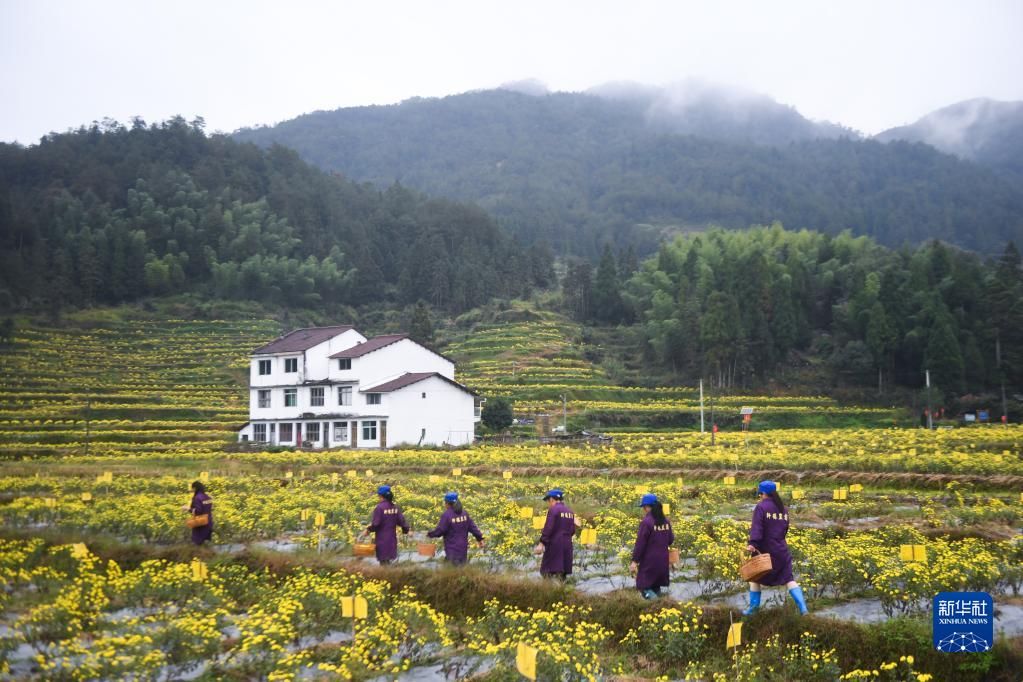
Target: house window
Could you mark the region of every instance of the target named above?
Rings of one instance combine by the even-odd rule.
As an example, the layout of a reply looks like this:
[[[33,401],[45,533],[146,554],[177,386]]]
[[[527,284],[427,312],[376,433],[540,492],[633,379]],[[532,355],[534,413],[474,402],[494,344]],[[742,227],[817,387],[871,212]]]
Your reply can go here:
[[[282,423],[279,430],[280,440],[282,442],[289,442],[293,441],[294,436],[293,429],[293,424],[289,423]]]
[[[362,440],[364,441],[377,439],[377,421],[362,421]]]
[[[320,424],[316,422],[306,424],[306,441],[316,443],[320,437]]]
[[[285,358],[285,367],[284,371],[287,373],[293,373],[297,372],[297,368],[298,358]]]
[[[343,406],[347,406],[351,405],[352,395],[352,388],[349,386],[338,387],[338,405]]]
[[[351,358],[339,358],[338,361],[338,370],[351,370]]]
[[[267,442],[267,426],[264,422],[260,424],[254,424],[253,429],[253,435],[254,441],[261,443]]]
[[[271,374],[271,360],[268,359],[264,360],[258,360],[258,374],[262,376]]]
[[[348,422],[334,422],[334,442],[348,442]]]
[[[310,406],[324,406],[324,387],[314,387],[310,389]]]
[[[268,389],[258,390],[258,408],[267,408],[271,407],[271,391]]]
[[[381,405],[381,393],[366,393],[366,405]]]
[[[422,399],[426,399],[426,393],[424,392],[422,392],[421,397]]]
[[[297,407],[297,389],[293,388],[284,389],[284,407]]]

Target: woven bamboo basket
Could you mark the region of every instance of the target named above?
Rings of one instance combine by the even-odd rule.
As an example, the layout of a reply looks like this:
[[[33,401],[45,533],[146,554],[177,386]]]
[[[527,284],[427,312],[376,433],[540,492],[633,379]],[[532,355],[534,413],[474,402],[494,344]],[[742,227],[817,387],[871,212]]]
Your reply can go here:
[[[761,578],[771,571],[773,567],[770,554],[758,552],[749,557],[745,557],[741,560],[740,567],[740,574],[743,580],[749,582],[756,582]]]
[[[370,557],[375,555],[375,543],[357,543],[353,545],[354,555],[358,557]]]
[[[189,528],[194,528],[206,526],[209,522],[209,514],[204,514],[202,515],[195,515],[189,518],[185,521],[185,525]]]
[[[437,546],[435,543],[427,542],[421,542],[417,544],[418,555],[426,557],[432,557],[436,555],[437,550]]]

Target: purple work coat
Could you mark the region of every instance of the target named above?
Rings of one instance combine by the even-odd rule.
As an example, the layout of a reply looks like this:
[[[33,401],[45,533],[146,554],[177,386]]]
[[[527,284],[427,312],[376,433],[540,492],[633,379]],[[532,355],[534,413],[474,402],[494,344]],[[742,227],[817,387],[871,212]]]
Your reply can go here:
[[[639,524],[638,532],[632,555],[632,561],[638,564],[636,579],[636,589],[643,590],[659,587],[667,587],[669,583],[669,548],[675,539],[670,521],[666,518],[664,524],[656,524],[652,515],[648,513]]]
[[[573,536],[576,530],[574,513],[563,502],[559,501],[549,508],[540,540],[544,547],[540,569],[541,574],[559,574],[568,575],[572,573],[573,553]]]
[[[374,509],[371,523],[367,529],[375,534],[376,556],[379,562],[389,562],[395,560],[398,556],[396,527],[400,527],[406,535],[409,531],[409,527],[400,509],[393,502],[381,501]]]
[[[440,517],[437,527],[427,533],[428,537],[434,538],[443,537],[446,560],[454,564],[463,564],[467,562],[468,536],[471,533],[477,541],[481,541],[483,536],[471,517],[463,510],[457,513],[454,508],[448,507]]]
[[[785,539],[789,526],[788,513],[780,511],[769,497],[760,501],[754,509],[749,539],[749,543],[760,551],[770,554],[772,562],[772,571],[757,581],[761,585],[773,586],[782,585],[794,580],[792,558]]]
[[[195,493],[191,501],[189,509],[193,515],[209,514],[209,521],[207,525],[196,527],[191,529],[191,539],[194,544],[199,545],[211,540],[213,528],[213,502],[211,497],[204,493]]]

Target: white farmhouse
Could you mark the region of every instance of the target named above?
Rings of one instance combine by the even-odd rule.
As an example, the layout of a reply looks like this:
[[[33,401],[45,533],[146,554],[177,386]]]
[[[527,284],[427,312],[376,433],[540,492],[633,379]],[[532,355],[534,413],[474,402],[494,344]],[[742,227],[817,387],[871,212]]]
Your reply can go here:
[[[350,325],[297,329],[255,350],[250,359],[250,421],[240,430],[239,440],[287,446],[382,448],[401,444],[439,446],[471,444],[480,415],[480,401],[477,394],[454,380],[455,363],[400,333],[367,338]]]

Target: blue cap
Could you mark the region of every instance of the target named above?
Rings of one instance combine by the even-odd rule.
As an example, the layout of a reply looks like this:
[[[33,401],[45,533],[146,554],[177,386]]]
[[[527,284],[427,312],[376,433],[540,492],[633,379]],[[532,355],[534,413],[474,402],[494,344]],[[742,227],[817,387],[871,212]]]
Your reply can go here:
[[[380,485],[377,490],[377,494],[381,495],[385,495],[391,493],[391,487],[388,485]]]
[[[775,482],[769,480],[761,481],[758,487],[758,493],[765,494],[769,494],[777,491],[777,486]]]
[[[652,505],[658,502],[658,499],[656,495],[651,493],[648,493],[643,495],[638,505],[639,507],[645,506]]]
[[[563,492],[559,489],[555,488],[550,490],[544,495],[543,500],[546,500],[550,498],[560,499],[563,498]]]
[[[448,503],[452,503],[458,501],[458,492],[449,492],[444,495],[444,501]]]

